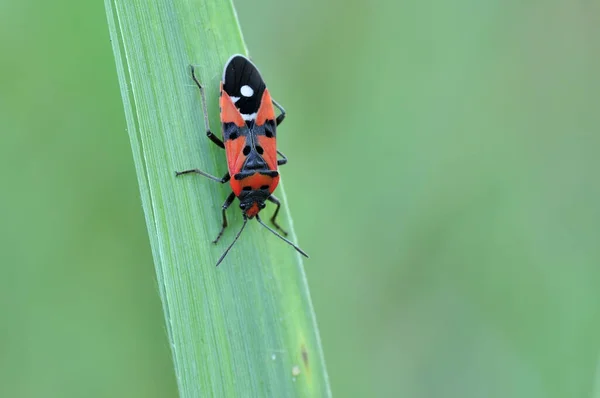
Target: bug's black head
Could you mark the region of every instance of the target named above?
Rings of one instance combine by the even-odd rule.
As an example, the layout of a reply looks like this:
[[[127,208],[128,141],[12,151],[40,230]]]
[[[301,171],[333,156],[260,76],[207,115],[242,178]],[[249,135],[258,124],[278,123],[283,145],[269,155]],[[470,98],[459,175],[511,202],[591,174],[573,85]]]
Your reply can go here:
[[[249,218],[253,218],[259,211],[265,208],[265,202],[270,195],[269,189],[259,189],[257,190],[243,190],[238,197],[240,201],[240,208],[245,215]]]

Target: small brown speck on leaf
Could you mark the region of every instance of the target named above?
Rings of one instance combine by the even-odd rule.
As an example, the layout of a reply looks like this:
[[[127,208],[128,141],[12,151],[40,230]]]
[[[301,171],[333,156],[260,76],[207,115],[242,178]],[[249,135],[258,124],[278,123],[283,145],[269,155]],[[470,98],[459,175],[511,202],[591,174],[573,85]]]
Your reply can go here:
[[[301,352],[303,361],[306,368],[309,368],[309,362],[308,353],[304,344],[301,347]]]

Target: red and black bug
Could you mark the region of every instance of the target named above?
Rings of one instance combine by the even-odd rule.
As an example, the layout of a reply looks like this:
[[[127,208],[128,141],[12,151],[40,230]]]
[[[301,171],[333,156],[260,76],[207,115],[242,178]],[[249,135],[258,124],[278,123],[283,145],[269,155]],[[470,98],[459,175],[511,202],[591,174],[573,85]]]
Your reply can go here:
[[[241,55],[234,55],[226,62],[220,89],[220,115],[223,141],[212,133],[209,125],[204,90],[191,68],[192,78],[200,89],[207,136],[215,144],[221,148],[225,149],[229,172],[224,177],[219,178],[197,169],[176,172],[176,176],[191,173],[196,173],[222,183],[230,182],[232,191],[222,206],[222,228],[213,243],[217,243],[228,224],[225,212],[237,196],[245,221],[232,242],[219,259],[216,265],[220,264],[241,234],[249,219],[256,218],[259,223],[307,257],[306,253],[293,243],[262,222],[258,214],[265,206],[267,200],[277,205],[270,222],[284,235],[288,235],[275,220],[282,204],[273,194],[280,178],[277,166],[287,164],[287,158],[276,148],[276,128],[285,119],[285,111],[271,96],[258,70],[250,60]],[[280,113],[276,118],[274,106],[279,109]]]

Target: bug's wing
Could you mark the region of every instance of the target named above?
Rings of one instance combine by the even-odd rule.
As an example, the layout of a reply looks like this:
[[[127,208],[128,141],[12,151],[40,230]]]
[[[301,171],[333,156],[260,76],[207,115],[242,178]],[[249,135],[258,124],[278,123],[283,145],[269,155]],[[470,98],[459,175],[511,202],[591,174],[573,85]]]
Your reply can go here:
[[[256,137],[259,145],[263,148],[263,152],[262,156],[267,164],[270,170],[277,170],[277,158],[276,135],[276,125],[274,109],[269,91],[265,89],[262,97],[260,106],[256,116],[254,129],[257,133]]]
[[[226,152],[229,173],[232,177],[240,171],[245,161],[246,156],[243,153],[243,149],[246,145],[248,136],[248,128],[244,119],[230,96],[222,89],[220,100],[220,107],[221,111],[220,115],[222,126],[223,139]]]
[[[230,97],[245,120],[252,120],[258,113],[266,86],[258,70],[250,60],[241,55],[234,55],[228,61],[225,66],[223,76],[223,89]]]

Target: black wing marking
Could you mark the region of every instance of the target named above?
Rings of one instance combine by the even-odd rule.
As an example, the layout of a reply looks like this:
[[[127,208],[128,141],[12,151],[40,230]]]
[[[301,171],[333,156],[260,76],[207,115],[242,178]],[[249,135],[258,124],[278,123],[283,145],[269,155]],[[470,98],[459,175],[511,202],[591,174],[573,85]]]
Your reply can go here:
[[[226,64],[223,75],[223,90],[234,100],[236,108],[244,115],[249,115],[258,112],[263,94],[266,86],[258,70],[252,62],[242,55],[233,55]]]

